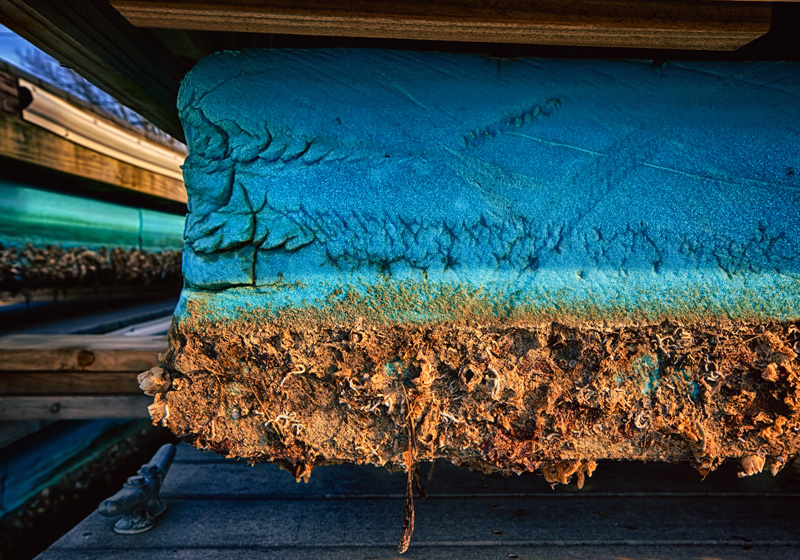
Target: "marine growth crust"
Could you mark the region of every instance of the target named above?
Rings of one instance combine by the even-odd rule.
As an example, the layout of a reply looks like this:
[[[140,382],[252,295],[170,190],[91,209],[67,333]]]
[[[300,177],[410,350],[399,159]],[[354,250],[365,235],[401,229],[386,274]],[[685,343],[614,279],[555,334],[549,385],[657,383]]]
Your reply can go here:
[[[318,465],[339,462],[366,463],[410,470],[416,463],[441,459],[488,472],[540,471],[552,482],[583,481],[600,459],[688,461],[706,473],[727,459],[741,459],[743,475],[781,467],[798,452],[800,421],[800,159],[800,71],[791,63],[740,63],[497,59],[466,54],[314,49],[225,52],[204,59],[184,78],[178,104],[190,151],[184,169],[189,198],[183,266],[185,284],[162,366],[142,377],[156,397],[152,417],[197,445],[226,455],[279,463],[303,479]]]

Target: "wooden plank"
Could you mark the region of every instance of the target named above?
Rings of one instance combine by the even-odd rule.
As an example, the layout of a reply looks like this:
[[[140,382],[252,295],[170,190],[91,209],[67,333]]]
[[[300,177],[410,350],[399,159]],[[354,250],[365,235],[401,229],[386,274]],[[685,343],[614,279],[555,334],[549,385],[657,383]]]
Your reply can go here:
[[[74,143],[44,129],[0,112],[0,156],[28,163],[145,194],[182,203],[187,201],[186,189],[182,181],[151,172],[104,155]]]
[[[495,495],[551,499],[561,494],[567,497],[624,495],[699,496],[720,493],[731,495],[779,494],[800,497],[800,472],[787,468],[774,477],[767,473],[743,479],[736,477],[740,467],[735,460],[727,463],[704,479],[691,466],[660,463],[620,462],[600,462],[595,473],[580,490],[573,484],[551,487],[542,476],[531,473],[510,477],[497,474],[485,475],[446,463],[437,463],[432,478],[428,480],[429,464],[420,465],[423,486],[430,498],[439,498],[468,495],[478,497]],[[263,464],[254,469],[241,462],[228,461],[223,462],[201,459],[193,462],[181,461],[177,457],[162,488],[162,496],[178,499],[287,499],[403,498],[405,473],[392,473],[377,467],[347,465],[322,466],[315,469],[307,484],[292,484],[294,477],[274,464]],[[214,483],[221,480],[227,481],[224,485]]]
[[[706,557],[778,559],[796,556],[800,542],[796,536],[798,473],[787,469],[775,478],[765,474],[741,481],[728,469],[712,474],[706,481],[685,481],[689,468],[670,465],[604,462],[583,492],[568,486],[551,492],[541,478],[530,474],[519,477],[486,476],[451,466],[443,467],[430,482],[422,481],[428,491],[428,500],[415,500],[418,521],[409,556],[434,559],[531,558],[572,559],[657,558],[685,560]],[[343,465],[323,468],[312,475],[310,484],[295,484],[292,476],[272,466],[208,462],[209,456],[181,444],[161,492],[170,507],[153,532],[141,537],[122,537],[110,531],[114,520],[92,514],[39,557],[45,560],[110,557],[143,560],[155,554],[168,558],[237,558],[253,556],[279,559],[324,558],[337,559],[396,558],[396,542],[400,530],[405,475],[365,466]],[[765,479],[770,485],[769,493],[731,494],[731,489]],[[324,478],[314,478],[323,471],[330,471]],[[707,491],[699,495],[695,488],[704,487]],[[664,497],[664,489],[676,494]]]
[[[99,371],[77,372],[12,372],[0,371],[0,395],[26,395],[111,394],[125,394],[142,395],[137,379],[137,372],[103,372]]]
[[[706,496],[689,500],[679,496],[628,496],[604,497],[552,495],[545,499],[498,496],[415,499],[416,526],[409,555],[422,552],[428,547],[547,546],[587,546],[616,545],[673,547],[691,545],[741,545],[746,542],[754,547],[780,545],[797,548],[800,544],[796,529],[800,516],[795,497],[771,496]],[[137,546],[150,549],[213,547],[226,548],[267,546],[326,550],[335,547],[396,546],[402,520],[403,498],[378,499],[353,497],[349,499],[289,500],[211,500],[195,499],[170,501],[170,511],[160,519],[157,528],[142,539],[117,539],[109,529],[113,521],[97,517],[79,526],[83,531],[69,533],[54,546],[61,549],[129,549]]]
[[[135,396],[131,395],[119,396],[0,396],[0,421],[15,421],[45,419],[59,420],[70,419],[133,418],[149,418],[148,405],[152,403],[152,397],[141,395]]]
[[[179,55],[166,50],[151,32],[135,28],[131,25],[103,0],[93,0],[81,2],[52,2],[48,0],[0,0],[0,22],[68,67],[72,68],[125,105],[145,116],[154,124],[179,140],[183,140],[183,131],[175,110],[175,102],[180,82],[188,67],[179,60]]]
[[[140,337],[96,335],[9,335],[0,338],[0,371],[20,372],[25,371],[53,372],[58,371],[131,372],[140,373],[158,364],[158,354],[167,350],[166,339],[162,336],[144,336]]]
[[[732,3],[683,1],[667,2],[655,0],[544,0],[532,4],[524,0],[514,0],[502,3],[487,3],[480,0],[446,0],[439,2],[416,0],[405,2],[359,0],[345,3],[327,0],[298,3],[291,0],[237,0],[230,2],[194,2],[183,0],[111,0],[112,5],[134,24],[141,27],[402,39],[519,43],[581,46],[716,50],[734,50],[766,33],[770,28],[771,4],[743,2]]]
[[[18,81],[16,76],[4,71],[0,67],[0,113],[15,115],[19,113],[20,109],[18,86]]]
[[[112,549],[72,550],[50,549],[37,556],[37,560],[105,560],[113,555],[114,560],[152,560],[154,553],[161,560],[237,560],[256,556],[261,560],[307,560],[311,558],[329,560],[398,560],[403,558],[433,560],[475,560],[520,558],[530,560],[616,560],[633,559],[690,560],[723,558],[729,560],[757,559],[762,560],[785,560],[799,553],[796,549],[778,546],[764,546],[754,549],[750,543],[741,542],[735,543],[699,543],[676,546],[639,545],[634,548],[629,544],[608,544],[589,546],[566,543],[547,543],[510,546],[481,543],[455,545],[451,542],[440,546],[433,545],[413,546],[405,557],[398,557],[396,545],[387,545],[380,547],[357,546],[335,547],[308,547],[277,548],[262,544],[258,546],[240,546],[233,543],[226,547],[186,548],[175,547],[153,550],[143,547],[126,549],[116,548]],[[183,535],[176,534],[176,539],[181,539]]]
[[[32,84],[37,88],[57,97],[81,110],[85,111],[124,130],[128,131],[172,150],[178,149],[175,144],[160,134],[129,122],[118,115],[110,112],[104,108],[66,90],[52,82],[41,78],[20,67],[0,59],[0,74],[4,74],[13,81],[14,92],[10,92],[12,96],[19,96],[18,101],[21,107],[12,112],[18,116],[22,107],[27,106],[30,100],[25,92],[17,91],[23,81]],[[167,32],[168,34],[175,33],[181,35],[186,34],[179,32]]]
[[[228,459],[220,455],[208,450],[204,451],[196,448],[188,444],[182,444],[177,447],[174,463],[196,463],[200,462],[207,463],[228,463],[233,464],[245,461],[238,459]]]

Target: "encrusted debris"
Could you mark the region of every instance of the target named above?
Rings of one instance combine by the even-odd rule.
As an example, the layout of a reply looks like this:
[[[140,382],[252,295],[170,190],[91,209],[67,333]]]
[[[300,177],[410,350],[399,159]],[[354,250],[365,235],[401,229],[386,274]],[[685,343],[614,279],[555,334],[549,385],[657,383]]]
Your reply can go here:
[[[155,367],[138,375],[137,379],[139,383],[139,387],[146,395],[153,396],[156,394],[165,392],[171,387],[171,380],[169,374],[165,373],[162,367]]]
[[[689,462],[705,475],[727,459],[740,459],[746,476],[766,468],[775,473],[800,450],[800,330],[798,323],[753,322],[675,323],[624,326],[541,324],[527,327],[459,322],[420,325],[373,323],[335,324],[248,320],[233,322],[195,321],[190,318],[175,322],[170,333],[170,346],[162,365],[173,381],[169,391],[157,394],[154,418],[197,446],[253,461],[274,461],[304,479],[318,465],[345,462],[408,470],[418,463],[442,459],[485,472],[519,473],[538,470],[553,484],[577,480],[579,487],[601,459]]]
[[[181,280],[181,252],[172,250],[158,252],[116,248],[111,249],[103,248],[94,250],[83,247],[67,248],[56,246],[39,247],[30,244],[24,247],[4,247],[0,243],[0,290],[15,293],[46,288],[62,288],[104,286],[121,284],[132,285],[148,285],[160,283],[180,284]]]
[[[741,478],[751,476],[762,472],[765,465],[765,458],[758,455],[748,455],[740,459],[740,465],[742,469],[737,475]]]

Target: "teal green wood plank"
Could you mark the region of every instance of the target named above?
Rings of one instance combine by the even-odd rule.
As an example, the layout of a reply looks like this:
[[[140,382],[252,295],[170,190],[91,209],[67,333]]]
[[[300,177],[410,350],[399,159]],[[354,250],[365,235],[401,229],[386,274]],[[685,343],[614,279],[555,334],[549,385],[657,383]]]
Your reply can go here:
[[[119,205],[77,196],[47,191],[14,182],[0,181],[0,243],[6,246],[33,245],[59,245],[66,248],[83,246],[91,248],[105,247],[136,248],[150,250],[174,250],[182,248],[183,216]]]

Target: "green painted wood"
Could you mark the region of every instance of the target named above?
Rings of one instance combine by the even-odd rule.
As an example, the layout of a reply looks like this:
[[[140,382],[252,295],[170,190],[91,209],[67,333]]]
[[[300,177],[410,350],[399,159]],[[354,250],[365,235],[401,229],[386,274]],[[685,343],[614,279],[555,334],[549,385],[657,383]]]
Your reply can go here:
[[[183,216],[109,203],[82,197],[43,190],[15,182],[0,180],[0,241],[4,246],[39,245],[59,245],[66,248],[79,247],[135,248],[148,251],[179,250],[183,245]]]

